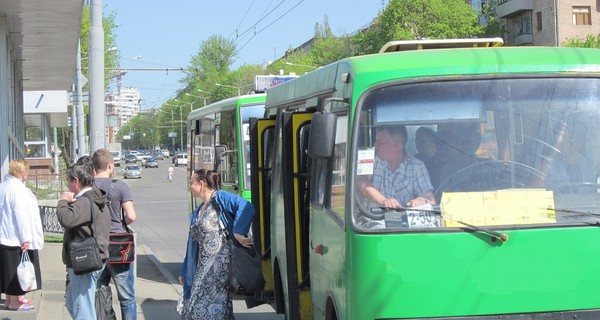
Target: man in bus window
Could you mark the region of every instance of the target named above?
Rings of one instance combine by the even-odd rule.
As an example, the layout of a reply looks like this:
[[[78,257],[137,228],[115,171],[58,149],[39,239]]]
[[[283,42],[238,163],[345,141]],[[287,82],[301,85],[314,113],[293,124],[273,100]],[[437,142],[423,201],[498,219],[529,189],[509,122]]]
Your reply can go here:
[[[362,194],[380,206],[389,208],[412,207],[428,204],[435,204],[432,188],[428,172],[423,162],[409,155],[405,150],[407,139],[407,131],[405,126],[382,126],[377,129],[375,145],[376,154],[373,172],[371,179],[363,179],[358,182],[358,187]]]

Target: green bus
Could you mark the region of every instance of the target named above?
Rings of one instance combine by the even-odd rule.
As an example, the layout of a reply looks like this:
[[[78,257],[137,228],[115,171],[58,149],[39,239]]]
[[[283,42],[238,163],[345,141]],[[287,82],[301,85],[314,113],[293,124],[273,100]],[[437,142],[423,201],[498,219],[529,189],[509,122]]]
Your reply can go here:
[[[600,51],[592,49],[543,47],[502,47],[502,39],[403,41],[390,43],[378,54],[343,59],[268,90],[264,117],[250,120],[252,195],[260,222],[254,234],[264,256],[269,256],[275,310],[290,319],[466,319],[470,320],[557,319],[600,319],[600,189],[598,171],[600,164]],[[424,134],[434,152],[422,154]],[[386,143],[397,149],[397,153],[386,152],[396,159],[384,158]],[[375,187],[386,199],[378,199],[365,190]],[[403,206],[386,205],[393,197]]]
[[[201,169],[217,170],[221,175],[224,189],[250,200],[249,139],[249,118],[263,115],[266,97],[264,93],[253,94],[238,96],[220,101],[195,110],[189,114],[187,119],[191,143],[188,149],[188,178],[194,170]],[[191,199],[191,208],[195,207],[194,199]]]

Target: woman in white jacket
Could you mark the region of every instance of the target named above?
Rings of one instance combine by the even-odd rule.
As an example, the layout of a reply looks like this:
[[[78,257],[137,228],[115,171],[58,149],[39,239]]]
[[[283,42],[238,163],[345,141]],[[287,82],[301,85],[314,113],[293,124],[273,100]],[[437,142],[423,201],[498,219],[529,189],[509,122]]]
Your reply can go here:
[[[44,235],[37,200],[32,191],[25,186],[24,182],[27,178],[29,167],[25,160],[12,160],[9,164],[9,172],[0,184],[0,286],[1,292],[6,294],[5,308],[15,311],[24,311],[33,309],[31,302],[24,299],[25,292],[20,286],[16,271],[21,259],[22,252],[26,251],[35,268],[37,289],[41,289],[41,276],[38,250],[42,249],[44,244]]]

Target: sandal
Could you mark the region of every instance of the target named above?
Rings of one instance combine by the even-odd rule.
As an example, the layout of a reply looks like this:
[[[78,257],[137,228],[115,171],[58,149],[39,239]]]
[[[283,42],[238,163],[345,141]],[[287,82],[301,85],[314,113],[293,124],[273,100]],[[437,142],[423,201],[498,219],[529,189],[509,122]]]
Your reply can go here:
[[[30,305],[34,302],[31,300],[29,300],[24,297],[19,297],[19,302],[21,302],[23,304],[28,304]]]
[[[34,309],[34,306],[33,306],[29,304],[22,304],[22,305],[16,308],[10,307],[9,306],[8,310],[13,311],[29,311]]]

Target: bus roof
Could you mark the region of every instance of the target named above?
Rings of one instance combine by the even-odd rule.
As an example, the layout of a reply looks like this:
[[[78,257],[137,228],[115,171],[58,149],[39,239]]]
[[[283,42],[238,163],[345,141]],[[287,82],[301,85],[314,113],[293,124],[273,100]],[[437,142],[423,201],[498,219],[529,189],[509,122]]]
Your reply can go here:
[[[543,74],[564,74],[583,73],[600,75],[600,49],[545,47],[495,47],[493,48],[465,48],[438,50],[413,50],[352,57],[344,59],[272,88],[268,92],[266,108],[277,107],[303,100],[328,92],[336,92],[335,97],[350,98],[355,94],[363,92],[367,87],[389,81],[416,78],[447,76],[474,75]],[[345,74],[348,81],[347,85],[341,76]]]
[[[219,101],[213,103],[203,107],[194,110],[188,115],[188,119],[194,119],[202,115],[209,113],[213,113],[220,110],[231,110],[238,106],[247,104],[260,103],[264,103],[266,100],[266,94],[263,93],[259,94],[251,94],[247,95],[237,96]]]
[[[396,52],[398,51],[417,50],[439,49],[456,48],[465,48],[488,47],[499,47],[503,45],[503,38],[475,38],[471,39],[438,39],[410,40],[392,41],[385,44],[378,53]]]

